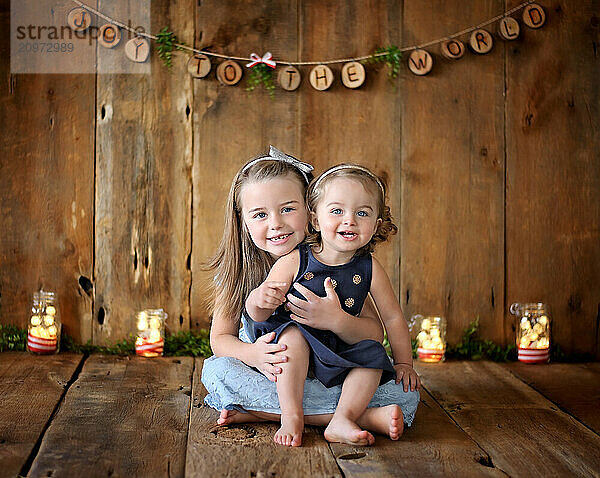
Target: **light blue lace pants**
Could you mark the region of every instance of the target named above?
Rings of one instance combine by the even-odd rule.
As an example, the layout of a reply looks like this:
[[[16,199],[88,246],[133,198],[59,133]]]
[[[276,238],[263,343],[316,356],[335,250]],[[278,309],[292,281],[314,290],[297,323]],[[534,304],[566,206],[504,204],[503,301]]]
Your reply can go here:
[[[276,414],[281,414],[277,392],[275,383],[268,380],[264,375],[235,358],[214,356],[205,360],[202,372],[202,381],[208,392],[205,401],[208,405],[217,410],[261,411]],[[399,405],[402,411],[405,425],[411,426],[420,398],[419,391],[412,391],[404,392],[402,384],[396,384],[393,380],[379,386],[368,407],[378,407],[394,404]],[[341,393],[341,385],[327,388],[315,379],[307,378],[304,389],[303,407],[305,415],[328,414],[334,413]],[[240,330],[240,339],[246,342],[250,342],[243,329]]]

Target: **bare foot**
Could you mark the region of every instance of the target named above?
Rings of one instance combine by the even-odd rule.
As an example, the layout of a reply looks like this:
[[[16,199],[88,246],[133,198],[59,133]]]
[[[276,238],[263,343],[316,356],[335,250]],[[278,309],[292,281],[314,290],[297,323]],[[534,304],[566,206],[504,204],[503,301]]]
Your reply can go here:
[[[268,421],[264,419],[254,415],[251,413],[243,413],[236,410],[227,410],[225,409],[220,411],[220,416],[217,420],[217,425],[224,426],[236,423],[261,422]]]
[[[330,442],[339,442],[354,445],[373,445],[375,440],[372,434],[366,430],[362,430],[358,425],[345,417],[341,416],[336,416],[334,413],[334,416],[327,427],[324,433],[325,439]]]
[[[402,411],[398,405],[389,405],[384,407],[367,408],[357,421],[358,425],[373,432],[384,435],[388,435],[391,440],[398,440],[403,433],[404,425]]]
[[[281,426],[274,436],[274,442],[282,445],[296,447],[300,446],[302,441],[302,436],[304,425],[303,415],[295,415],[287,416],[281,415]]]

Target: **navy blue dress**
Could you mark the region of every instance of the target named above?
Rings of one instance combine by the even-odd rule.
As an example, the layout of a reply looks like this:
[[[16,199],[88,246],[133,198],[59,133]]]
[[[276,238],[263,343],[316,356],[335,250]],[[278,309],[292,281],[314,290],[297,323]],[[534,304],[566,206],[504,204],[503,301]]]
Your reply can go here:
[[[382,344],[374,340],[364,340],[354,344],[347,344],[331,331],[316,329],[293,321],[290,317],[290,313],[281,306],[264,322],[249,321],[255,339],[274,330],[276,334],[274,342],[278,341],[280,334],[290,325],[296,325],[309,344],[311,369],[318,380],[328,388],[342,383],[351,368],[364,368],[383,369],[381,384],[395,378],[395,371]],[[370,254],[355,257],[346,264],[335,266],[326,265],[318,261],[312,253],[310,246],[299,245],[300,265],[295,281],[303,285],[319,296],[325,296],[324,281],[327,277],[331,277],[335,290],[338,295],[343,310],[352,315],[358,316],[370,289],[372,273],[372,258]],[[289,292],[302,299],[306,299],[292,287]]]

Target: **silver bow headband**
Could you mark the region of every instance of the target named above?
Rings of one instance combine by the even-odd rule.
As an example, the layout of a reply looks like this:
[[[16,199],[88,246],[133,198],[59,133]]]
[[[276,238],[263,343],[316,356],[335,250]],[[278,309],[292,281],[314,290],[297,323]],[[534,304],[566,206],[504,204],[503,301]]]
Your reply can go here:
[[[323,173],[317,178],[312,187],[314,188],[327,176],[334,172],[345,169],[362,171],[372,178],[376,182],[380,189],[384,198],[385,198],[385,188],[379,177],[363,166],[351,164],[341,164],[333,167]]]
[[[310,164],[302,162],[295,158],[284,153],[270,144],[269,154],[253,160],[247,163],[244,167],[241,172],[245,171],[250,167],[260,161],[271,160],[286,162],[297,168],[302,174],[307,184],[310,182],[309,179],[308,174],[312,172],[314,168]]]

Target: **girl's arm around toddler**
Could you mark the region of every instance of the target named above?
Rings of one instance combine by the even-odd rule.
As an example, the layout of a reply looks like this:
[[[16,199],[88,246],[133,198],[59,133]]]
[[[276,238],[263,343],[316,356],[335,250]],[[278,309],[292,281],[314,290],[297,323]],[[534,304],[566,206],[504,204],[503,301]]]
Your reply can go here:
[[[381,264],[373,256],[373,271],[371,287],[371,292],[384,324],[392,350],[394,359],[394,367],[397,373],[396,383],[403,381],[405,391],[420,389],[420,380],[413,368],[412,351],[408,326],[389,279]]]
[[[261,371],[269,380],[274,381],[281,370],[276,364],[287,361],[287,356],[276,353],[287,349],[284,344],[269,343],[274,339],[274,333],[269,333],[260,337],[253,343],[245,343],[238,338],[239,326],[239,319],[233,320],[225,316],[216,305],[210,332],[210,343],[215,356],[227,356],[235,358]],[[216,304],[220,304],[218,296]]]

